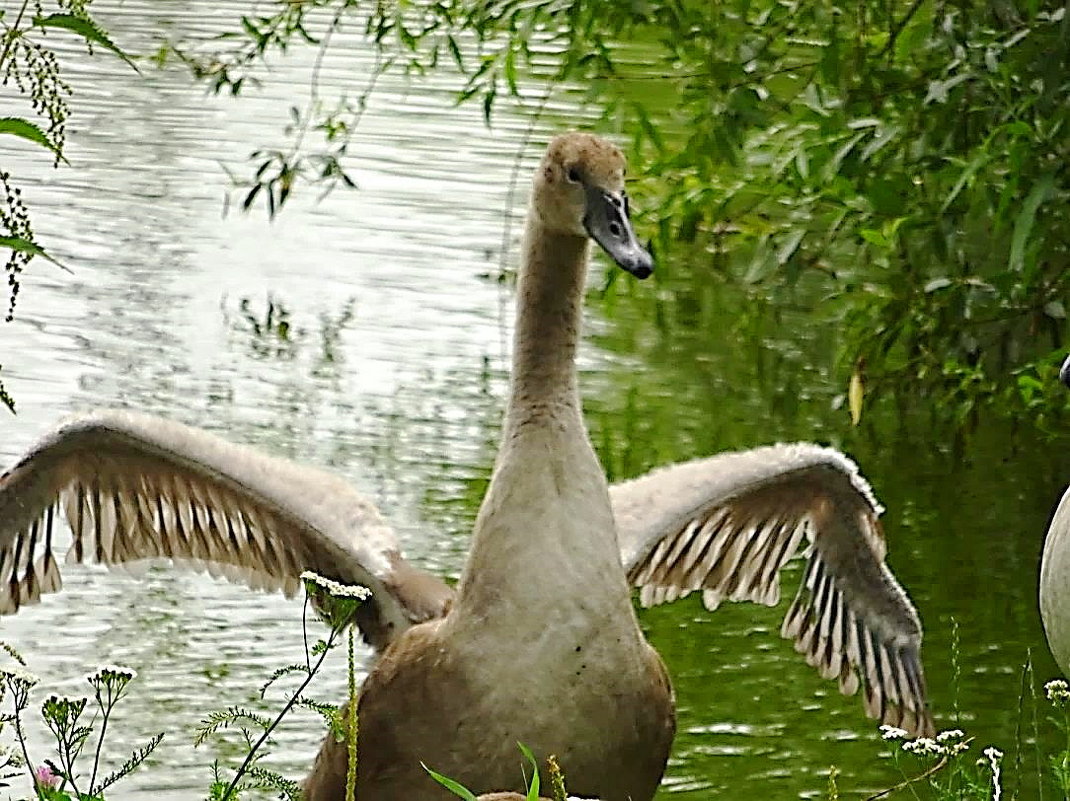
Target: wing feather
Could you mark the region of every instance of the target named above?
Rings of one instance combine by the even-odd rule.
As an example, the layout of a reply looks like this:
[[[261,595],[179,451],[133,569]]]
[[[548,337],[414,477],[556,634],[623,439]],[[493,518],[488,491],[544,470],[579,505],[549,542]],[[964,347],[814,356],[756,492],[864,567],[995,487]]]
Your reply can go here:
[[[711,610],[724,600],[748,600],[772,606],[780,601],[780,569],[802,550],[806,563],[799,588],[785,615],[780,631],[824,678],[837,680],[842,693],[853,694],[861,687],[866,714],[919,735],[932,732],[920,654],[922,628],[915,609],[884,562],[886,547],[878,517],[883,511],[854,464],[838,451],[809,444],[771,446],[668,467],[610,488],[624,565],[630,581],[639,588],[639,600],[645,607],[701,591],[704,605]]]
[[[134,569],[161,559],[260,588],[294,594],[300,587],[299,574],[306,568],[343,582],[364,584],[373,591],[372,609],[360,621],[366,636],[380,647],[413,623],[444,614],[452,592],[441,582],[403,562],[395,536],[372,505],[338,477],[236,445],[208,433],[159,418],[109,410],[76,417],[50,433],[0,479],[0,614],[12,612],[63,586],[53,519],[61,507],[72,530],[66,563],[98,562],[111,568]]]

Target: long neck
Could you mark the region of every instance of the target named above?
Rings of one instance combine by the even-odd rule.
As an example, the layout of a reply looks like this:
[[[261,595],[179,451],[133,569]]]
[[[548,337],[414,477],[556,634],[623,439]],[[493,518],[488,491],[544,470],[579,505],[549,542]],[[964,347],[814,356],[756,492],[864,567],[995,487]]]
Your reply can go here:
[[[512,384],[503,437],[492,480],[476,521],[471,550],[450,620],[480,641],[509,635],[523,620],[557,621],[567,627],[602,626],[604,632],[632,631],[636,627],[623,574],[605,477],[592,447],[583,421],[577,388],[575,360],[587,259],[587,242],[583,238],[550,233],[529,213],[518,291]]]
[[[585,237],[553,233],[543,228],[534,212],[529,212],[524,242],[524,256],[519,278],[511,389],[506,417],[505,438],[506,443],[521,426],[559,411],[564,407],[579,411],[575,359],[581,316],[582,295],[585,281],[588,245]]]

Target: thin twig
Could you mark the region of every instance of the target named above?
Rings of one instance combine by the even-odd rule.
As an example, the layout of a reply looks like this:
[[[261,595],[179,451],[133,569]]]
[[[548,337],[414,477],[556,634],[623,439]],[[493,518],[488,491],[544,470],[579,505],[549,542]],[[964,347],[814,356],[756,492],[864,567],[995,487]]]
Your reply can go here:
[[[9,31],[5,44],[4,49],[0,55],[0,72],[2,72],[4,63],[6,60],[14,40],[18,36],[19,27],[30,0],[23,0],[23,3],[15,20]]]
[[[876,57],[881,58],[888,54],[894,46],[899,36],[902,32],[907,24],[917,12],[926,0],[914,0],[913,4],[899,21],[893,27],[888,40],[885,45]]]
[[[345,5],[335,15],[323,36],[312,69],[309,90],[309,99],[301,126],[295,137],[289,160],[293,159],[298,153],[309,128],[312,115],[319,102],[319,85],[322,66],[332,38],[346,10]]]
[[[874,801],[889,796],[893,793],[906,788],[915,783],[931,776],[946,767],[951,758],[952,754],[945,754],[941,759],[925,772],[878,793],[867,797],[864,801]],[[967,745],[975,739],[971,737],[963,743]]]

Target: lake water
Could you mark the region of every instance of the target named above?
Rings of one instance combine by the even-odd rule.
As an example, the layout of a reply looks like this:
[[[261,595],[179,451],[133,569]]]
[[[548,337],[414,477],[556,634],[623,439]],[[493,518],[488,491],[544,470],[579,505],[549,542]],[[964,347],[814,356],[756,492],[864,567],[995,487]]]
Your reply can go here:
[[[237,99],[208,97],[176,66],[138,76],[107,55],[68,61],[75,93],[68,157],[75,168],[52,170],[37,150],[4,141],[0,155],[25,190],[40,241],[75,271],[70,276],[37,259],[24,280],[16,322],[0,327],[3,376],[20,414],[0,417],[0,456],[11,461],[62,415],[92,406],[122,406],[165,415],[346,476],[384,510],[417,563],[456,578],[494,455],[505,390],[512,307],[510,284],[495,280],[520,228],[503,231],[504,219],[523,214],[527,174],[552,131],[598,125],[594,110],[566,97],[550,104],[525,148],[529,117],[506,110],[488,130],[477,107],[454,107],[450,78],[381,78],[354,139],[349,165],[360,191],[301,195],[272,223],[262,213],[222,215],[226,165],[239,171],[252,148],[280,145],[288,107],[306,99],[313,52],[301,49],[285,61],[273,60],[262,90]],[[602,262],[594,271],[582,360],[584,398],[594,440],[611,478],[624,478],[666,462],[779,440],[804,439],[840,446],[858,460],[885,505],[891,565],[919,607],[928,634],[924,652],[934,710],[945,728],[959,720],[981,745],[1026,743],[1023,758],[1031,765],[1032,700],[1019,703],[1022,666],[1031,652],[1038,681],[1055,675],[1036,611],[1036,574],[1044,527],[1070,471],[1066,449],[1042,444],[1027,426],[989,420],[963,442],[953,443],[931,428],[924,406],[876,410],[855,430],[832,400],[842,393],[831,358],[831,333],[812,324],[812,307],[775,308],[706,267],[704,253],[668,253],[654,282],[608,281]],[[66,570],[64,592],[0,622],[0,631],[44,680],[36,695],[82,692],[82,676],[105,662],[133,666],[140,673],[109,734],[115,761],[159,730],[167,736],[147,766],[121,784],[114,798],[186,799],[207,791],[213,759],[235,763],[237,744],[191,745],[198,722],[212,710],[240,704],[268,711],[257,690],[275,667],[301,660],[301,603],[162,568],[141,579],[80,567]],[[829,766],[837,766],[842,797],[863,797],[901,778],[857,698],[844,699],[776,636],[784,610],[732,605],[710,615],[691,600],[641,614],[642,622],[669,665],[679,698],[679,733],[662,796],[823,798]],[[184,0],[100,1],[98,10],[116,42],[134,52],[151,52],[158,36],[203,36],[228,29],[243,3]],[[322,737],[315,717],[297,713],[280,729],[269,763],[295,779],[302,776]],[[359,94],[374,67],[370,49],[355,39],[335,49],[323,68],[321,92]],[[344,657],[335,655],[314,693],[336,701],[344,695]],[[290,324],[286,337],[267,326],[269,309]],[[35,754],[47,754],[45,733],[33,728]],[[509,184],[519,152],[522,179],[515,194]],[[1028,768],[1025,797],[1035,792],[1036,768]]]

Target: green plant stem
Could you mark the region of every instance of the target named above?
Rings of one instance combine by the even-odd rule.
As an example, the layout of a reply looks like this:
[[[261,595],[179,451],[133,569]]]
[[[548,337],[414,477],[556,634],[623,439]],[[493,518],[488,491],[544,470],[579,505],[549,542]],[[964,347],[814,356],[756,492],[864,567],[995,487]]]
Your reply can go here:
[[[347,740],[347,756],[346,801],[355,801],[355,785],[357,770],[357,747],[358,721],[356,701],[354,646],[354,638],[353,625],[348,630],[348,657],[347,666],[349,697],[350,701]]]
[[[231,796],[240,780],[252,762],[257,752],[285,716],[293,706],[311,681],[329,652],[339,632],[339,629],[332,629],[327,641],[327,646],[320,655],[314,666],[310,669],[306,678],[297,689],[280,712],[252,747],[229,785],[221,796],[221,801],[227,801]]]
[[[114,704],[110,697],[110,687],[109,690],[109,702],[107,706],[101,700],[98,693],[98,699],[102,712],[102,721],[97,744],[95,751],[94,760],[89,789],[91,795],[94,794],[95,787],[100,755],[106,731],[111,709]]]
[[[74,744],[69,740],[65,741],[60,737],[60,758],[66,778],[69,782],[76,798],[81,798],[81,793],[78,789],[74,777],[74,764],[76,756],[73,752]],[[77,722],[77,718],[75,718],[71,725]]]
[[[306,669],[310,675],[312,670],[310,656],[310,651],[308,643],[307,618],[307,612],[310,601],[309,595],[306,593],[305,601],[302,612],[302,635],[305,659],[306,659]]]
[[[18,34],[19,27],[29,3],[29,0],[23,0],[23,3],[10,30],[2,53],[0,53],[0,72],[2,72],[13,42]]]
[[[31,785],[34,789],[35,795],[39,795],[38,782],[29,756],[21,723],[21,708],[16,704],[15,708],[14,721],[16,737],[21,749],[26,767],[31,779]]]

